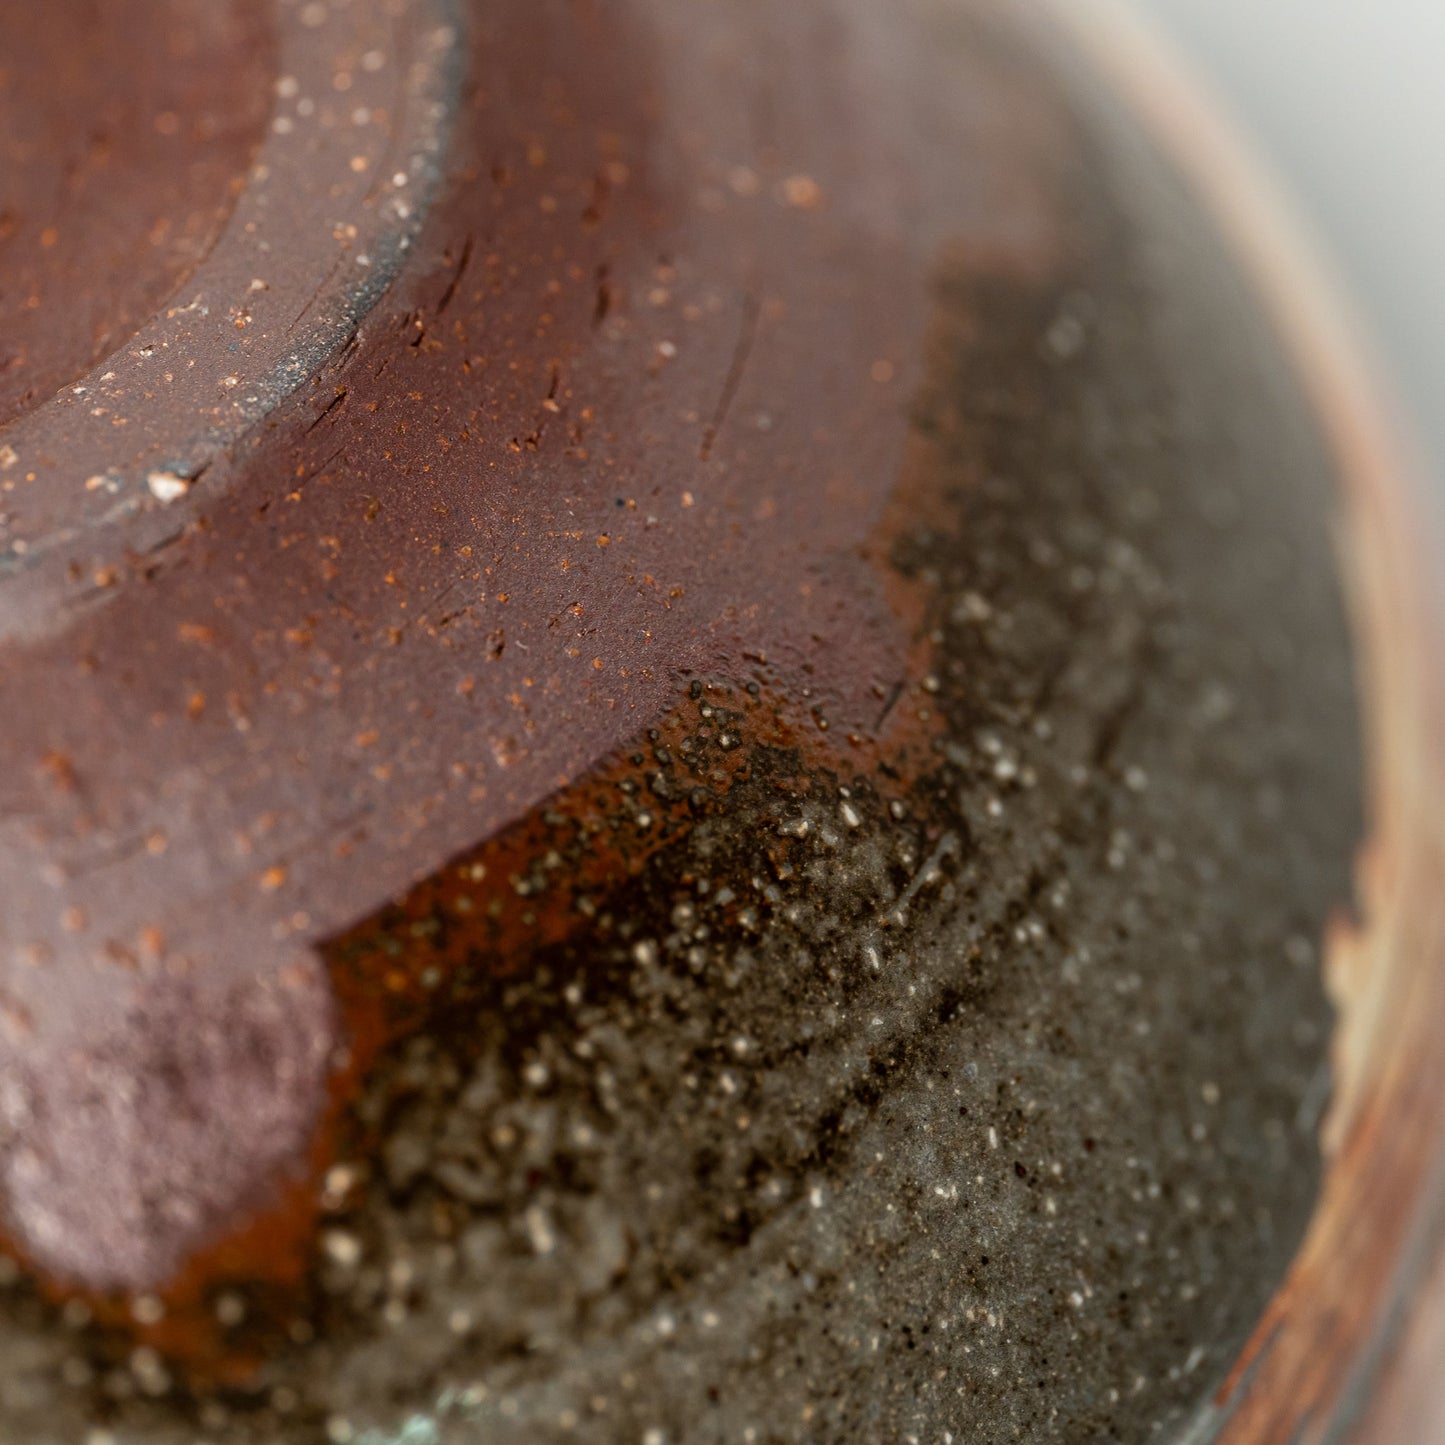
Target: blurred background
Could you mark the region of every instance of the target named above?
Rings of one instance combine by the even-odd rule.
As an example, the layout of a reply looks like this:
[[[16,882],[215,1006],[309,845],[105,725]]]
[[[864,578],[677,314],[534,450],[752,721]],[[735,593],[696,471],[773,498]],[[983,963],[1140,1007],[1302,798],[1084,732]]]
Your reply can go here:
[[[1433,484],[1436,525],[1445,523],[1445,73],[1445,0],[1132,0],[1186,57],[1279,178],[1361,311],[1390,374],[1387,378],[1415,424]]]

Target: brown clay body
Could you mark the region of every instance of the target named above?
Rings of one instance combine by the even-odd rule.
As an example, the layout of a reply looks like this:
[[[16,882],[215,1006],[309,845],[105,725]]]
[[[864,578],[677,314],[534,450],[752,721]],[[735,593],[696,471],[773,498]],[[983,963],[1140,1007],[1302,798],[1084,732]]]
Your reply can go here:
[[[156,6],[128,38],[45,14],[8,17],[0,113],[11,154],[0,187],[0,696],[11,764],[0,784],[0,1207],[11,1264],[0,1316],[0,1438],[248,1441],[1289,1439],[1365,1426],[1414,1260],[1430,1255],[1437,1089],[1423,1042],[1445,951],[1423,884],[1441,855],[1430,747],[1440,694],[1416,641],[1427,624],[1362,390],[1302,353],[1178,160],[1044,16],[982,3],[279,5]],[[73,106],[36,115],[35,75],[52,71],[77,95],[97,75],[109,108],[81,142]]]

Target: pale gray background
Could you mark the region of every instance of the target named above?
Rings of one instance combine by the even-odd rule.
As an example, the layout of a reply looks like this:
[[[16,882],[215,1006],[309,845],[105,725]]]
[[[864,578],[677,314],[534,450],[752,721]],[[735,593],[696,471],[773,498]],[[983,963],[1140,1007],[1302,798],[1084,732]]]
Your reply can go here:
[[[1445,520],[1445,171],[1445,0],[1133,0],[1170,37],[1263,154],[1347,282],[1391,371],[1390,379],[1414,419],[1435,483],[1437,521]]]

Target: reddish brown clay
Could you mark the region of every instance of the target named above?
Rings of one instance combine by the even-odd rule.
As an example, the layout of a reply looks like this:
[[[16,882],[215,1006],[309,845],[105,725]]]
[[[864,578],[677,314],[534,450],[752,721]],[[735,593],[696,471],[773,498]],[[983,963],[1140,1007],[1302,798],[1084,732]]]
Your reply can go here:
[[[1430,1253],[1439,1118],[1428,1042],[1445,954],[1428,880],[1439,858],[1438,693],[1397,485],[1365,386],[1278,283],[1250,280],[1227,199],[1200,205],[1199,121],[1160,103],[1120,38],[1090,70],[1057,21],[984,2],[448,3],[165,4],[128,30],[78,1],[1,17],[0,113],[12,158],[0,182],[0,702],[11,765],[0,779],[0,1197],[10,1260],[0,1310],[0,1436],[179,1441],[839,1440],[1322,1439],[1424,1406],[1383,1366],[1413,1261]]]

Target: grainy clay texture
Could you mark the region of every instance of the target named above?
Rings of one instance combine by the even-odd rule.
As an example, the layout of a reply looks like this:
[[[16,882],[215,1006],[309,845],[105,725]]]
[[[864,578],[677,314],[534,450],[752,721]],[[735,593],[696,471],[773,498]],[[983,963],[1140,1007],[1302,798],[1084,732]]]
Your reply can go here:
[[[39,403],[0,433],[4,518],[0,698],[13,762],[0,784],[0,1197],[13,1254],[0,1303],[0,1438],[44,1445],[459,1445],[463,1442],[1124,1441],[1179,1439],[1233,1366],[1298,1247],[1318,1194],[1331,1028],[1319,953],[1363,830],[1354,675],[1332,545],[1336,465],[1271,331],[1195,200],[1099,86],[1008,30],[988,4],[513,3],[448,14],[409,69],[436,147],[423,214],[397,214],[395,176],[350,218],[315,201],[329,245],[389,205],[395,278],[382,294],[326,276],[336,309],[219,355],[203,329],[162,343],[224,377],[267,377],[265,417],[192,414],[148,381],[105,383],[142,440],[117,444],[97,492],[133,501],[61,521],[94,435]],[[262,18],[341,38],[329,83],[386,71],[323,3]],[[292,137],[339,105],[278,84],[273,132]],[[277,366],[292,337],[309,380]],[[187,465],[155,465],[173,435]]]

